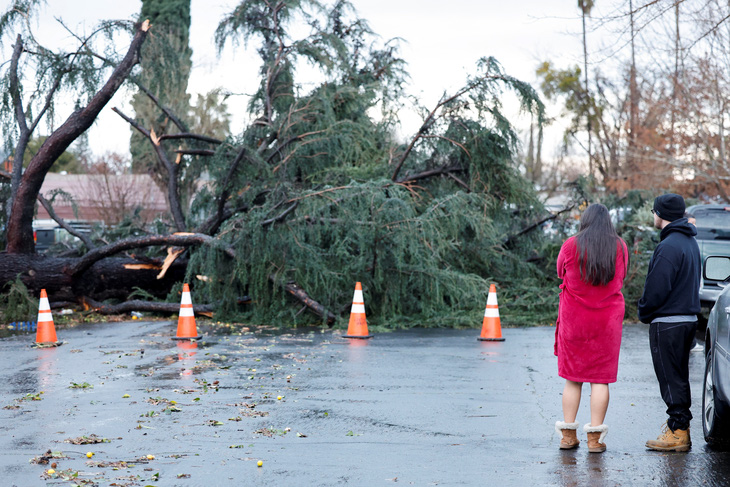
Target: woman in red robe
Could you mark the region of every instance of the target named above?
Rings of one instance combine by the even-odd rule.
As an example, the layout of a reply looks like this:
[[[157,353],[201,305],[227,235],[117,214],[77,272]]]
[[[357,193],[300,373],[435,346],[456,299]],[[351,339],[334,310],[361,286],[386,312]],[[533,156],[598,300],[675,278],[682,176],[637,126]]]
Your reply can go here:
[[[584,427],[588,437],[588,451],[598,453],[605,451],[604,439],[609,428],[603,423],[609,402],[609,383],[616,382],[624,311],[624,298],[621,291],[628,264],[627,244],[616,234],[607,208],[600,204],[592,204],[583,213],[578,233],[564,242],[557,260],[557,275],[562,279],[554,352],[558,359],[558,375],[566,380],[562,397],[563,421],[556,422],[556,431],[562,434],[560,449],[571,449],[578,446],[576,418],[580,402],[583,382],[591,384],[590,406],[591,422]]]

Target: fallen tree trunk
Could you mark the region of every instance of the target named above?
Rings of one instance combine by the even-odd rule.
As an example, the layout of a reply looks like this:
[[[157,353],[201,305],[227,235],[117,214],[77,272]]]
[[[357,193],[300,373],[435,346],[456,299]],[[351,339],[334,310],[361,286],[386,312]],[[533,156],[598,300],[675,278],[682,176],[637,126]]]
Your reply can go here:
[[[162,263],[150,262],[124,257],[110,257],[98,261],[74,277],[69,271],[78,264],[79,258],[50,257],[37,254],[16,254],[0,253],[0,283],[10,282],[19,277],[33,295],[37,296],[41,289],[46,289],[51,300],[79,302],[80,296],[87,296],[97,300],[114,299],[126,299],[133,290],[138,287],[157,297],[166,297],[173,285],[184,279],[187,261],[177,261],[170,267],[162,279],[157,279]]]
[[[148,302],[139,300],[126,301],[135,288],[141,288],[158,298],[166,297],[174,285],[185,279],[187,260],[179,259],[172,263],[163,277],[158,279],[163,262],[121,257],[106,257],[88,264],[95,259],[53,257],[37,254],[10,254],[0,251],[0,283],[8,283],[19,277],[33,295],[38,296],[41,289],[46,289],[51,301],[60,302],[86,304],[104,314],[115,314],[133,311],[174,312],[179,311],[179,303]],[[336,316],[307,294],[305,290],[293,282],[283,282],[271,274],[270,280],[278,285],[318,316],[323,317],[330,326],[334,324]],[[196,311],[208,312],[215,310],[216,304],[203,304],[195,307]],[[133,239],[117,242],[116,251],[132,248],[129,245]],[[175,235],[178,244],[186,239],[197,240],[199,235]],[[110,305],[100,302],[107,299],[118,299],[126,302],[115,305]],[[250,297],[239,298],[239,304],[250,303]]]

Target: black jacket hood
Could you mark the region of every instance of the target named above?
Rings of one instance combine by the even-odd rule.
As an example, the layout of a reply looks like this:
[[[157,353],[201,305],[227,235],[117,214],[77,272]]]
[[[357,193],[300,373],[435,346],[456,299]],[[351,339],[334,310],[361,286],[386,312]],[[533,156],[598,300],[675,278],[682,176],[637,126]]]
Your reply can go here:
[[[670,223],[665,227],[661,230],[660,237],[661,240],[664,240],[670,233],[677,232],[693,237],[697,235],[697,231],[695,226],[689,223],[687,218],[681,218]]]

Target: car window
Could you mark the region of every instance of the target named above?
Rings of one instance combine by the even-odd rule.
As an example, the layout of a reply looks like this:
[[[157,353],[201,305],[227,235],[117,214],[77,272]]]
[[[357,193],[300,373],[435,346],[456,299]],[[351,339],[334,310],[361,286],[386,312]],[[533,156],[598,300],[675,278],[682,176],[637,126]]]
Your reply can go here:
[[[693,212],[696,219],[696,225],[698,233],[697,239],[704,240],[730,240],[730,207],[728,208],[698,209]]]

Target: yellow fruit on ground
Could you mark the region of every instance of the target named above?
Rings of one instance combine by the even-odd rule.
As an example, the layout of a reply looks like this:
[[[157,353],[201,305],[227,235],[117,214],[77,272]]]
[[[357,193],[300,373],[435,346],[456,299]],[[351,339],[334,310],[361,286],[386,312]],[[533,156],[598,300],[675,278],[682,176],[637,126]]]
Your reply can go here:
[[[129,398],[130,396],[129,394],[125,394],[121,397],[124,398]]]
[[[260,459],[257,463],[258,468],[259,467],[262,467],[263,465],[263,463]]]
[[[51,475],[55,473],[55,470],[53,469],[49,469],[48,471],[47,469],[47,474]]]
[[[86,454],[87,458],[92,458],[94,454],[93,452],[87,452]]]
[[[148,460],[152,460],[155,459],[155,456],[151,454],[146,455],[146,457]]]
[[[282,400],[282,396],[277,396],[277,400]]]

